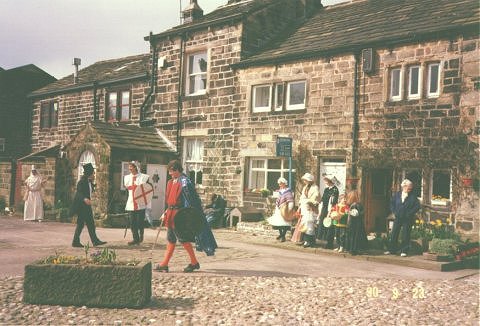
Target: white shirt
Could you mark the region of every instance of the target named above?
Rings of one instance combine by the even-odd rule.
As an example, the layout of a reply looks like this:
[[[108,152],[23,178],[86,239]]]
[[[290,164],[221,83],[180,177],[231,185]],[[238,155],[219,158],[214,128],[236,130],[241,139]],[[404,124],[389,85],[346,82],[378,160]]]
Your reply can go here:
[[[408,192],[402,192],[401,197],[401,199],[402,203],[403,203],[408,195]]]
[[[145,174],[139,173],[135,174],[137,175],[130,174],[125,176],[124,179],[124,185],[127,190],[128,190],[128,197],[127,202],[125,208],[126,211],[131,211],[145,209],[146,207],[145,205],[140,202],[138,203],[134,203],[133,187],[131,186],[135,185],[139,186],[147,182],[149,178],[149,176]],[[135,182],[132,181],[135,176]]]

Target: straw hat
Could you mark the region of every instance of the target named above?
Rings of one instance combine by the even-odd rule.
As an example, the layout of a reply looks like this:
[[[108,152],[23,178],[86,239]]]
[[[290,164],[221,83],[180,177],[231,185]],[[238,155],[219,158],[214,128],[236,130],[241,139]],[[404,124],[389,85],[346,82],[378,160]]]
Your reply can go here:
[[[305,173],[302,177],[301,179],[309,182],[313,182],[314,181],[314,177],[313,175],[309,173]]]

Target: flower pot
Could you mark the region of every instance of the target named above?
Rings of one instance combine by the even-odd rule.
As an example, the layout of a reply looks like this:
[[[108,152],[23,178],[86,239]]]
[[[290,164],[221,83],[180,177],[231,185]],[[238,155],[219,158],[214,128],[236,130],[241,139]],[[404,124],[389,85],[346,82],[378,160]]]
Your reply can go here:
[[[23,302],[33,304],[68,305],[98,307],[122,308],[126,307],[133,308],[139,308],[145,306],[151,299],[151,286],[152,270],[151,263],[147,262],[136,266],[120,265],[69,264],[47,264],[33,263],[25,266],[24,289]]]

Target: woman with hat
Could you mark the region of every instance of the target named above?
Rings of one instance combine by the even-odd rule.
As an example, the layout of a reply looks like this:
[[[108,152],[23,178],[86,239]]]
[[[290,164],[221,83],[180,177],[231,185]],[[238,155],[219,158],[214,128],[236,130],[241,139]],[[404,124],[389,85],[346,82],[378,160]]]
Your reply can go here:
[[[88,232],[93,245],[96,246],[106,244],[106,242],[102,241],[97,237],[94,223],[91,198],[92,194],[95,189],[95,186],[93,182],[95,175],[94,167],[91,163],[83,164],[83,174],[78,182],[71,210],[71,215],[78,214],[77,223],[72,243],[72,247],[83,247],[80,241],[80,235],[85,224],[87,225]]]
[[[285,237],[287,232],[291,227],[290,217],[293,215],[294,201],[293,194],[290,188],[288,188],[288,182],[285,178],[281,177],[277,180],[279,187],[274,214],[268,218],[268,222],[272,225],[274,229],[279,229],[279,236],[276,238],[282,242],[286,241]]]
[[[321,209],[319,219],[319,227],[317,230],[317,238],[327,241],[326,249],[333,249],[333,243],[335,235],[335,229],[334,225],[326,226],[323,220],[328,217],[328,215],[332,207],[338,203],[339,191],[335,184],[334,180],[336,180],[334,176],[330,175],[324,175],[323,180],[325,184],[325,188],[321,200]]]
[[[303,216],[305,214],[311,210],[310,206],[313,204],[316,208],[318,206],[319,190],[318,186],[314,182],[314,176],[309,173],[305,173],[301,178],[304,184],[300,197],[299,202],[299,208],[297,212],[300,216],[298,221],[293,235],[291,241],[295,242],[301,245],[303,244],[302,239],[302,235],[301,228]],[[310,246],[314,244],[311,242]]]
[[[24,221],[36,221],[41,222],[43,218],[44,213],[43,208],[43,202],[41,194],[41,189],[47,180],[43,180],[41,176],[38,173],[34,165],[31,165],[31,173],[29,177],[25,181],[26,190],[24,198]]]

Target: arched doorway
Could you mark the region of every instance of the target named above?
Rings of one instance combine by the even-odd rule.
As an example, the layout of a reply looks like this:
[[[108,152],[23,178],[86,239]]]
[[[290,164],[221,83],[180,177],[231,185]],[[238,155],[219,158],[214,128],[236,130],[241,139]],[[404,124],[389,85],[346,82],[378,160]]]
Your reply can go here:
[[[91,163],[96,170],[96,166],[94,154],[91,151],[87,150],[81,154],[78,162],[77,171],[78,175],[77,176],[77,182],[83,174],[83,165],[89,163]]]

